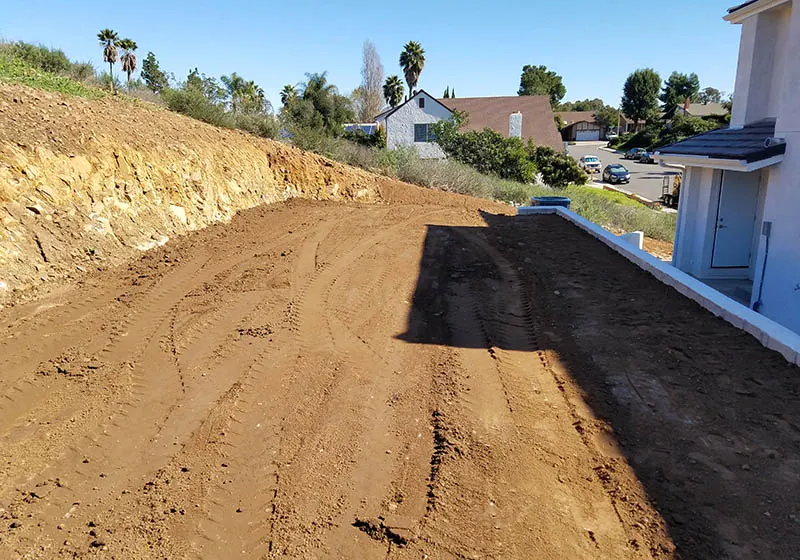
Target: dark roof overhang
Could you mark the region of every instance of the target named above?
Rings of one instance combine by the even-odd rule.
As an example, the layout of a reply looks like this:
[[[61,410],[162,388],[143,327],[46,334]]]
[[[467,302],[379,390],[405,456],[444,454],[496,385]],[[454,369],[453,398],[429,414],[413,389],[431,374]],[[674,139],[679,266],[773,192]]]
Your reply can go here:
[[[783,155],[786,150],[785,142],[775,139],[775,119],[764,119],[748,124],[741,128],[723,128],[704,133],[658,149],[655,154],[666,160],[674,160],[678,158],[703,158],[723,163],[720,165],[704,165],[708,167],[720,167],[735,164],[746,169],[761,167],[757,163],[768,161]]]

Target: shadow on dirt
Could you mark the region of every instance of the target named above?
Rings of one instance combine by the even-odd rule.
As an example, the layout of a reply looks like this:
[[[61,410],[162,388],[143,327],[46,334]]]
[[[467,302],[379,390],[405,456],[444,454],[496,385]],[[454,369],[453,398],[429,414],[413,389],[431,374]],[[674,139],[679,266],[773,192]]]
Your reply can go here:
[[[398,337],[411,343],[528,351],[547,349],[557,354],[578,394],[608,426],[652,503],[663,517],[679,558],[796,558],[800,547],[800,371],[751,337],[688,300],[569,223],[556,216],[507,217],[485,214],[486,228],[429,226],[406,332]],[[620,510],[626,488],[609,492]],[[655,557],[673,557],[671,550],[651,550]]]

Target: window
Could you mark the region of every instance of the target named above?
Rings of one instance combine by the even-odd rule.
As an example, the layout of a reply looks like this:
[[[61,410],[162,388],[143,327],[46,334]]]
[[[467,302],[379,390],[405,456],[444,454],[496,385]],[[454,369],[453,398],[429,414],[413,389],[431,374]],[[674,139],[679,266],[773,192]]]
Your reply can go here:
[[[419,108],[424,108],[425,106],[425,101],[424,97],[420,97],[418,100],[418,104]]]
[[[427,124],[414,124],[414,142],[433,142],[434,140],[433,135],[429,127],[431,125]]]

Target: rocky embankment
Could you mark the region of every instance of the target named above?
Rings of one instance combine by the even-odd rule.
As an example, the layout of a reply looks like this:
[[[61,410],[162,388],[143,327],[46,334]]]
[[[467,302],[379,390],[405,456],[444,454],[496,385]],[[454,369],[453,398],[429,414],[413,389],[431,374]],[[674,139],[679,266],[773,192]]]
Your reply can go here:
[[[17,299],[57,280],[79,277],[85,272],[122,262],[141,251],[165,243],[169,238],[219,222],[227,221],[239,210],[294,197],[372,202],[381,199],[380,188],[391,181],[269,140],[259,139],[241,132],[220,129],[142,102],[112,97],[96,100],[74,98],[18,86],[0,85],[0,303]]]

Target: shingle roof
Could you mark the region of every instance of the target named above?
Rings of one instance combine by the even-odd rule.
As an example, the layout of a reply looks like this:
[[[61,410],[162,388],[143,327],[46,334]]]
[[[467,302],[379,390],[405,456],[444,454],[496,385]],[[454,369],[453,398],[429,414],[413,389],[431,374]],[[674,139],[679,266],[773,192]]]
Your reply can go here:
[[[747,6],[755,3],[759,1],[760,0],[748,0],[748,1],[728,9],[728,13],[732,13],[741,9]]]
[[[548,96],[504,96],[502,97],[455,98],[439,99],[441,103],[452,110],[462,111],[468,113],[468,121],[465,130],[481,130],[487,127],[505,136],[509,134],[509,117],[511,113],[521,112],[523,116],[522,121],[522,137],[524,141],[530,139],[538,145],[550,146],[558,151],[563,151],[563,142],[554,121],[553,114]]]
[[[775,119],[765,119],[746,125],[740,129],[722,128],[695,136],[657,150],[660,154],[688,155],[722,159],[743,160],[749,163],[763,160],[784,153],[786,148],[785,144],[781,144],[765,147],[765,140],[773,136],[775,132]]]
[[[595,122],[595,111],[560,111],[555,114],[560,116],[565,125],[570,125],[579,122]]]

